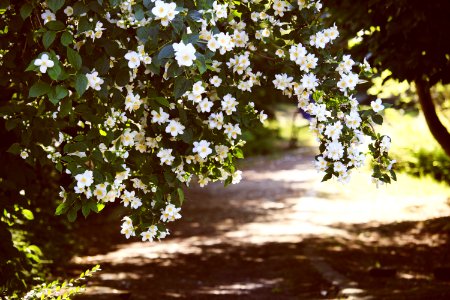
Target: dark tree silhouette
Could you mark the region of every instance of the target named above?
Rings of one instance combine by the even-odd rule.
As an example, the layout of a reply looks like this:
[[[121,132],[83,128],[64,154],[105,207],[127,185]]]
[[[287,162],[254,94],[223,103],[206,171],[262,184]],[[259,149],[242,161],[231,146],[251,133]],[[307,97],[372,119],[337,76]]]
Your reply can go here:
[[[392,78],[411,81],[415,83],[420,104],[430,130],[432,134],[444,150],[450,157],[450,134],[448,130],[439,119],[430,91],[431,87],[440,82],[444,84],[450,83],[450,19],[448,15],[450,11],[450,0],[431,0],[426,2],[415,0],[381,0],[365,1],[343,0],[325,0],[325,6],[329,7],[334,20],[338,22],[342,34],[347,37],[354,37],[360,30],[364,30],[363,42],[351,49],[354,55],[360,59],[367,56],[371,65],[380,70],[389,69],[392,73]]]

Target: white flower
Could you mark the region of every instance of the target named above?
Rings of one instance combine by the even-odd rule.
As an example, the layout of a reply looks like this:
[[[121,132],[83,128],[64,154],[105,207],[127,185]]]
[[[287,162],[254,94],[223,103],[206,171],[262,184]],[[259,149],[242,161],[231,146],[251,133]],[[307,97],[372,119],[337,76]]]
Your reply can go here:
[[[192,143],[194,146],[193,151],[194,153],[198,153],[200,157],[204,159],[205,158],[210,154],[212,153],[212,149],[210,147],[210,142],[209,142],[205,140],[201,140],[201,141]]]
[[[97,197],[97,200],[102,200],[107,194],[107,183],[103,183],[101,184],[97,184],[95,187],[95,191],[94,189],[93,195]]]
[[[326,148],[327,153],[327,157],[336,161],[341,159],[343,156],[344,152],[344,148],[342,144],[340,142],[336,141],[333,141],[329,143]]]
[[[39,69],[41,73],[46,73],[47,69],[47,68],[51,68],[54,66],[54,62],[51,60],[49,58],[48,54],[45,53],[41,55],[41,57],[35,60],[34,63],[35,66],[39,66]]]
[[[137,198],[138,197],[133,197],[131,200],[130,207],[134,209],[138,209],[141,205],[142,207],[142,203],[141,199]]]
[[[88,80],[88,86],[95,90],[99,91],[101,88],[101,86],[104,82],[104,80],[98,76],[98,72],[94,70],[90,73],[87,73],[86,76]]]
[[[152,117],[151,123],[157,123],[160,125],[168,121],[169,117],[169,114],[165,113],[161,107],[160,106],[159,112],[153,110],[151,113]]]
[[[24,159],[28,158],[29,154],[28,154],[27,150],[24,150],[20,152],[20,156],[23,160]]]
[[[359,81],[358,75],[354,73],[351,73],[347,74],[343,74],[341,80],[345,81],[346,87],[347,88],[350,90],[352,90],[355,88]]]
[[[380,144],[380,149],[384,152],[388,152],[390,148],[391,143],[391,139],[387,136],[383,136],[383,137]]]
[[[232,175],[232,184],[238,184],[242,179],[242,171],[239,170],[235,171]]]
[[[128,67],[132,69],[138,68],[140,64],[140,58],[138,53],[134,51],[131,51],[124,55],[124,57],[128,60]]]
[[[133,225],[132,220],[128,217],[124,217],[122,220],[124,221],[121,226],[121,233],[125,235],[127,239],[131,237],[129,236],[135,236],[134,226]]]
[[[160,218],[163,222],[167,222],[174,221],[181,218],[181,214],[178,212],[182,209],[180,208],[175,207],[175,205],[169,203],[164,210],[162,209],[161,208],[161,213],[162,213]]]
[[[345,174],[347,171],[347,167],[341,162],[335,162],[333,167],[334,171],[340,174]]]
[[[157,18],[161,19],[167,16],[168,10],[169,12],[169,7],[165,2],[158,0],[155,2],[155,6],[152,10],[152,12]]]
[[[196,96],[202,95],[205,91],[205,88],[203,86],[203,82],[201,81],[196,82],[193,86],[192,91],[192,93]]]
[[[308,90],[315,90],[315,89],[318,85],[318,81],[316,76],[315,75],[315,74],[310,73],[308,74],[304,74],[302,77],[301,81],[303,88],[307,89]]]
[[[54,13],[49,10],[45,10],[44,13],[41,14],[41,18],[43,19],[45,25],[47,22],[54,21],[56,20],[56,17]]]
[[[240,128],[239,125],[240,124],[233,125],[230,123],[223,125],[224,130],[227,135],[228,135],[228,138],[236,139],[238,135],[239,135],[242,133]]]
[[[227,8],[228,4],[218,4],[217,1],[214,1],[213,4],[213,8],[217,19],[226,18],[228,13],[227,12]]]
[[[160,159],[161,165],[165,164],[170,165],[171,165],[175,158],[172,154],[172,149],[167,149],[161,148],[157,155]]]
[[[175,137],[175,136],[183,134],[185,127],[179,122],[175,120],[171,120],[167,126],[165,130],[166,133],[170,133],[171,136]]]
[[[218,41],[213,37],[211,37],[208,42],[207,45],[208,49],[213,52],[215,52],[219,47]]]
[[[136,94],[137,95],[133,95],[130,91],[125,98],[125,109],[131,112],[131,111],[135,111],[138,110],[141,105],[142,101],[140,99],[140,95]]]
[[[236,111],[236,107],[238,104],[239,103],[235,100],[237,99],[231,96],[233,95],[230,94],[228,94],[224,96],[222,102],[221,100],[222,110],[226,112],[227,116],[233,114],[231,113]]]
[[[75,178],[77,182],[77,187],[80,189],[91,186],[93,182],[93,172],[89,170],[87,170],[83,173],[79,174],[75,176]]]
[[[68,17],[73,15],[73,8],[71,6],[67,6],[64,10],[64,12]]]
[[[327,170],[328,166],[328,162],[321,156],[317,157],[315,162],[315,166],[317,170],[323,172]]]
[[[155,1],[155,6],[152,10],[152,13],[155,15],[157,20],[161,20],[161,24],[164,26],[168,26],[169,22],[173,20],[178,13],[178,11],[176,11],[176,3],[172,2],[170,3],[166,3],[160,0]]]
[[[198,105],[198,109],[202,112],[210,112],[212,105],[213,107],[213,102],[210,101],[206,98],[205,97]]]
[[[351,111],[349,115],[347,116],[346,117],[346,125],[350,128],[355,129],[359,127],[361,123],[362,120],[358,112],[356,111]]]
[[[277,49],[275,53],[275,55],[276,55],[281,58],[285,57],[285,54],[283,50],[281,49]]]
[[[212,77],[209,82],[213,85],[213,86],[218,87],[221,85],[222,81],[222,79],[216,75]]]
[[[327,118],[331,117],[331,112],[327,110],[326,105],[324,104],[320,104],[316,105],[312,104],[311,107],[311,114],[315,115],[316,116],[318,121],[322,121],[322,122],[327,120]]]
[[[257,116],[261,123],[264,123],[267,119],[268,118],[267,114],[264,113],[264,111],[259,111],[261,112],[257,115],[259,116]]]
[[[333,124],[330,124],[326,126],[325,132],[324,134],[333,140],[338,140],[342,131],[343,126],[342,126],[341,122],[338,121]]]
[[[141,233],[142,239],[142,241],[148,241],[152,242],[156,236],[157,234],[157,227],[154,225],[153,225],[149,227],[147,231]]]
[[[195,48],[194,47],[191,43],[185,44],[181,41],[180,43],[175,43],[174,42],[173,47],[175,51],[175,59],[176,59],[179,66],[192,66],[193,62],[196,58],[195,54],[196,52]]]
[[[289,76],[285,73],[281,74],[276,74],[275,76],[275,80],[273,80],[273,83],[276,89],[283,90],[283,91],[288,88],[291,88],[292,86],[293,77],[287,77]]]
[[[229,147],[228,147],[224,145],[216,145],[215,148],[216,154],[217,152],[217,157],[219,161],[223,161],[226,157],[227,158],[229,150]]]
[[[129,129],[128,127],[122,134],[120,137],[121,142],[123,146],[133,146],[135,142],[134,139],[137,133],[136,131],[131,131],[130,127]]]
[[[375,112],[377,113],[383,110],[384,109],[384,105],[383,107],[381,99],[377,98],[376,100],[371,102],[371,106],[374,111]]]

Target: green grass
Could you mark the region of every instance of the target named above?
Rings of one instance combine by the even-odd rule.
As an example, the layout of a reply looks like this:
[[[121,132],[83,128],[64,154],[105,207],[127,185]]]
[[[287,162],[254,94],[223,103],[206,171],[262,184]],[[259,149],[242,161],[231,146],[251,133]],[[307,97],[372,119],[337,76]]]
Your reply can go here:
[[[392,139],[392,154],[402,159],[407,158],[411,155],[411,152],[417,152],[422,149],[428,151],[436,151],[440,150],[440,146],[432,136],[429,130],[424,117],[421,113],[417,114],[403,114],[400,112],[393,109],[388,109],[385,113],[385,122],[381,129],[382,133],[389,135]]]
[[[439,181],[443,181],[450,185],[450,159],[445,153],[431,134],[429,130],[423,115],[421,113],[417,114],[402,114],[401,112],[390,109],[386,111],[385,118],[385,123],[382,128],[383,133],[391,136],[392,142],[391,155],[398,161],[397,168],[401,171],[420,177],[429,176]]]

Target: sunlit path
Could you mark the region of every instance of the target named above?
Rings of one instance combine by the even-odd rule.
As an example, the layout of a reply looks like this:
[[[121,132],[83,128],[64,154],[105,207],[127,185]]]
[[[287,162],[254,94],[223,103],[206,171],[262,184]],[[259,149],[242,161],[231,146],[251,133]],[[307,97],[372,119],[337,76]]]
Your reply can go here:
[[[312,167],[313,156],[303,151],[297,151],[278,159],[256,158],[245,171],[243,183],[225,188],[218,184],[211,185],[204,189],[194,188],[188,193],[183,212],[183,219],[173,228],[171,237],[160,243],[143,243],[137,242],[122,244],[106,253],[74,258],[76,264],[101,264],[104,270],[95,279],[87,294],[78,299],[112,299],[114,293],[123,298],[136,299],[186,298],[193,299],[313,299],[337,296],[337,291],[325,274],[311,262],[318,257],[327,257],[329,249],[337,253],[347,247],[349,251],[371,246],[376,242],[388,247],[408,244],[425,245],[439,244],[439,237],[433,236],[426,240],[417,238],[412,234],[387,236],[371,228],[403,221],[421,221],[449,215],[448,198],[450,191],[439,185],[428,185],[424,191],[415,179],[400,177],[400,182],[397,186],[377,188],[370,184],[368,173],[356,174],[351,184],[344,187],[338,183],[320,183],[321,178]],[[352,278],[348,279],[359,284],[359,278]],[[416,276],[406,272],[402,276]]]

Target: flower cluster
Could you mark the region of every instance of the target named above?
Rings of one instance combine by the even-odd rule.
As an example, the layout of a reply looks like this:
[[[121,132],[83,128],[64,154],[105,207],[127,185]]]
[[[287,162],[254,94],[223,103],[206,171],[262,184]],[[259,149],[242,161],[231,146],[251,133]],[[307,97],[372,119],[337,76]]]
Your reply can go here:
[[[337,27],[321,28],[321,1],[292,1],[276,0],[267,5],[262,1],[144,1],[140,0],[107,1],[86,5],[82,1],[43,1],[33,9],[39,10],[43,26],[35,33],[42,36],[43,42],[27,70],[34,73],[36,81],[30,84],[29,101],[41,111],[44,123],[54,126],[45,142],[36,141],[61,173],[72,178],[72,183],[62,189],[62,202],[56,213],[66,213],[73,221],[80,209],[85,216],[91,211],[98,212],[107,203],[119,201],[129,209],[129,215],[124,216],[121,231],[127,238],[140,235],[143,241],[162,239],[169,234],[165,223],[181,218],[180,207],[184,200],[183,190],[195,177],[200,187],[219,179],[227,184],[237,184],[243,175],[235,167],[235,159],[242,158],[242,133],[267,119],[267,115],[259,108],[255,90],[271,83],[284,95],[295,99],[299,107],[311,115],[311,128],[320,142],[320,154],[316,159],[316,167],[325,173],[325,179],[335,177],[344,182],[349,180],[351,170],[363,165],[367,154],[371,154],[375,160],[374,179],[388,183],[391,162],[387,153],[391,139],[374,133],[373,124],[380,122],[383,106],[379,100],[373,102],[370,109],[361,110],[353,94],[355,87],[367,73],[367,65],[354,62],[350,56],[338,56],[332,53],[331,45],[339,35]],[[22,157],[30,161],[35,158],[28,139],[23,144]],[[22,127],[24,131],[34,129],[33,120]],[[362,149],[369,139],[369,152]]]

